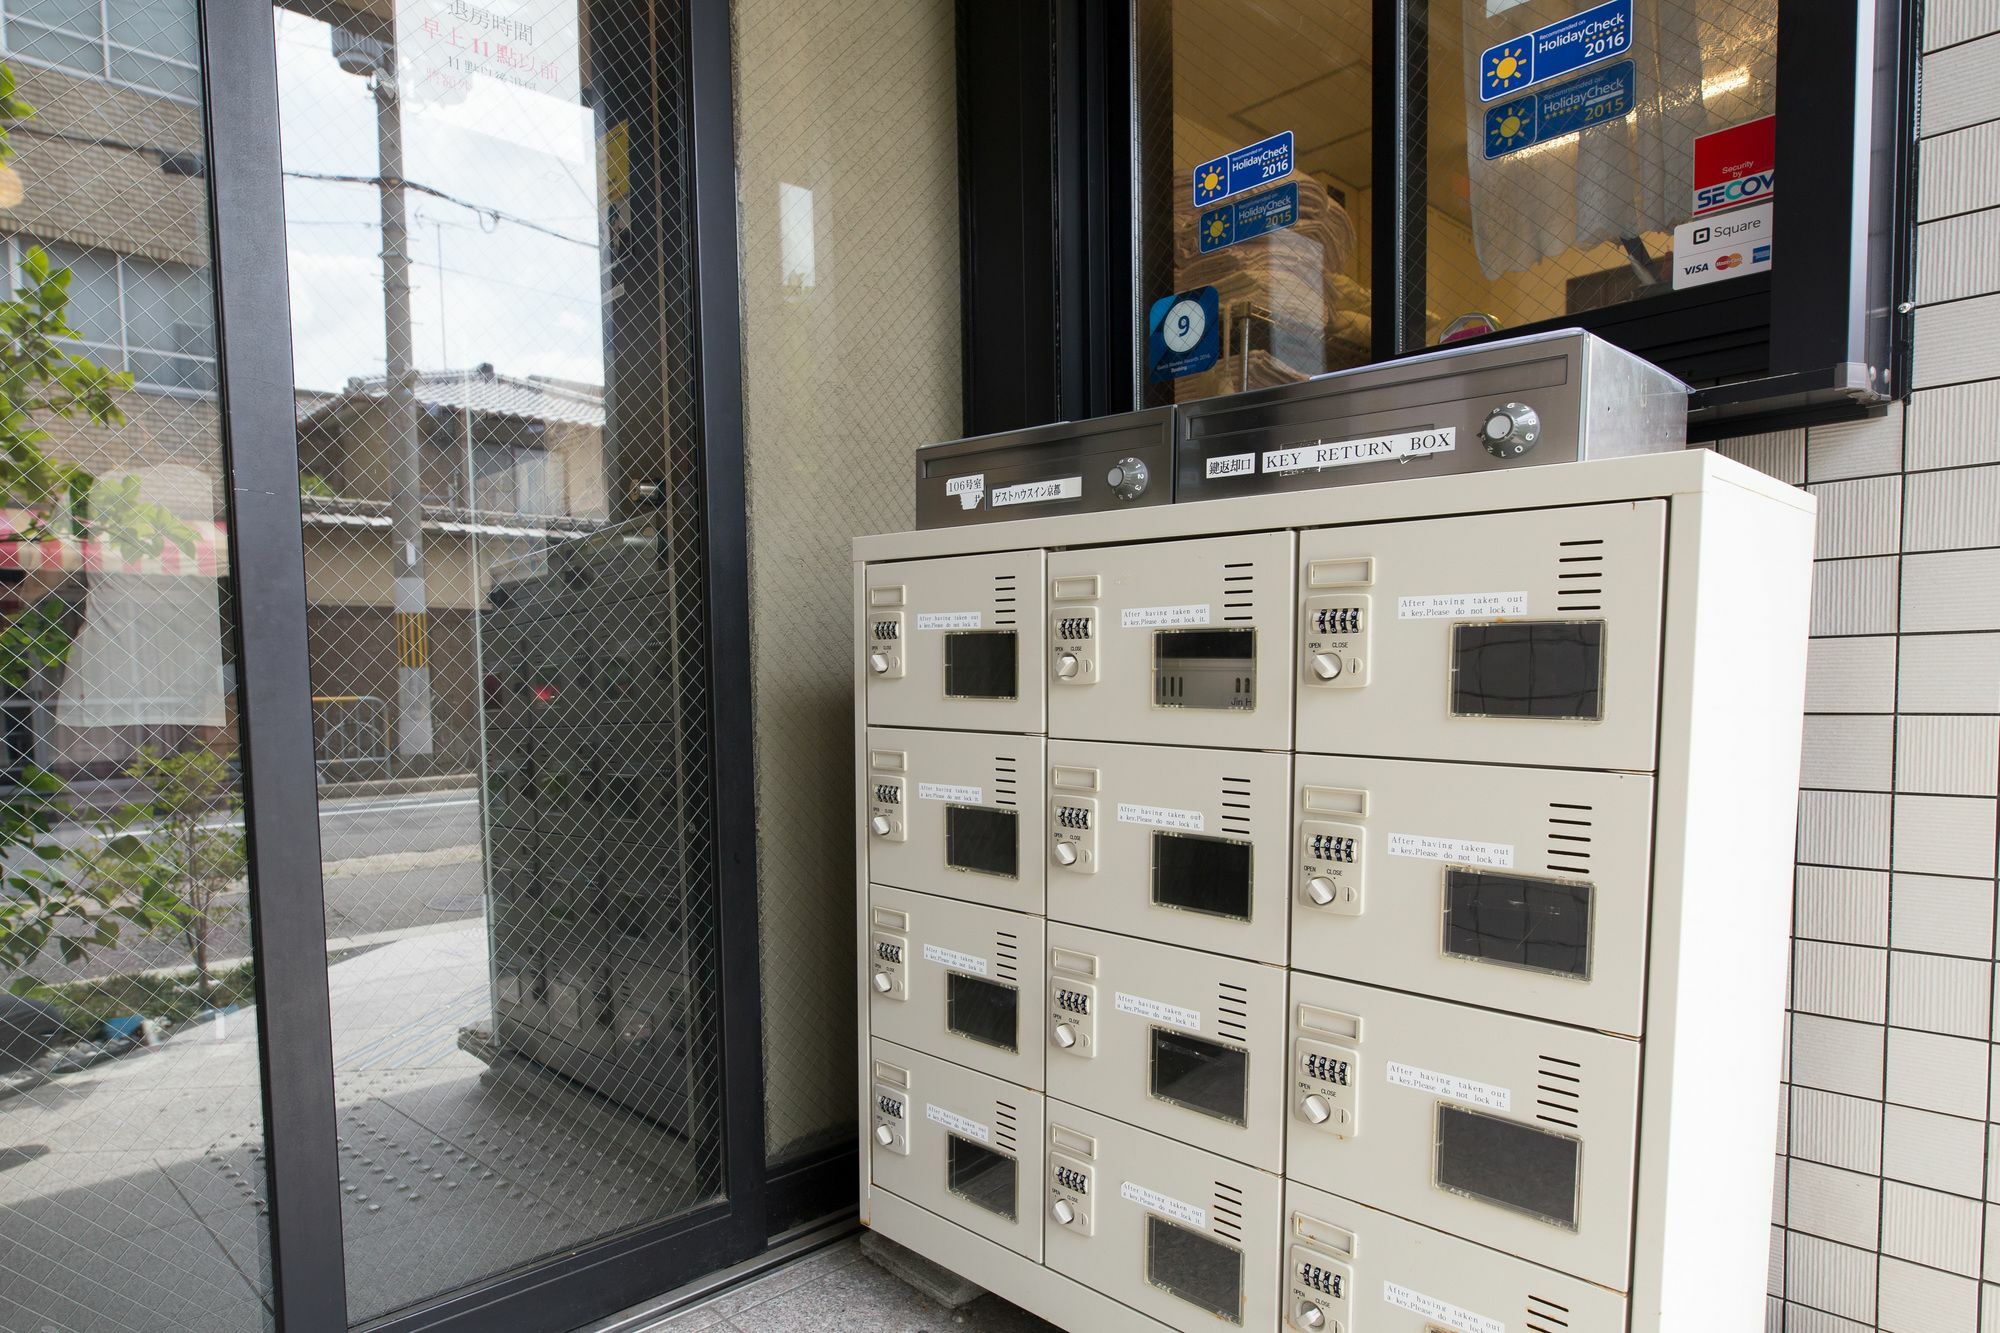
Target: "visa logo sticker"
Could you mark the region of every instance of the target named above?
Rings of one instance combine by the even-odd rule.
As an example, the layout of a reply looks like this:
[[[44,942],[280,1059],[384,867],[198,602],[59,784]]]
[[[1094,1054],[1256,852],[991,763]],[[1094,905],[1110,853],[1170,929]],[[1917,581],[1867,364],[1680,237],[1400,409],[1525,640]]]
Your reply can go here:
[[[1675,229],[1673,287],[1678,290],[1770,270],[1773,262],[1772,239],[1773,205],[1767,203],[1733,211],[1708,219],[1695,219]]]
[[[1569,74],[1588,65],[1625,54],[1633,46],[1634,26],[1631,0],[1614,0],[1491,47],[1483,51],[1478,64],[1481,102],[1490,102],[1509,96],[1539,82]]]

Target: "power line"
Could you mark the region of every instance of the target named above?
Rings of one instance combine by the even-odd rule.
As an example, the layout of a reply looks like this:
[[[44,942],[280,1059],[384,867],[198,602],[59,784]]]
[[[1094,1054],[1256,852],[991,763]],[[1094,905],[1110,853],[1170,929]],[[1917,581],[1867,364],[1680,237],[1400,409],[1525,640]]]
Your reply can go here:
[[[578,238],[541,223],[488,206],[481,205],[419,182],[370,176],[292,171],[282,173],[289,178],[319,182],[363,185],[377,188],[398,186],[466,209],[496,222],[508,222],[574,244],[593,249],[598,248],[598,240]]]

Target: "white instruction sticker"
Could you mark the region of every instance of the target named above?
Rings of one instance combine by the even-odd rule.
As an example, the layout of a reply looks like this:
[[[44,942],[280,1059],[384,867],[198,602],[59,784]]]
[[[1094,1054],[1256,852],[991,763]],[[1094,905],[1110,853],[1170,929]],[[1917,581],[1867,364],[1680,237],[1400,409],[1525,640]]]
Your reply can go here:
[[[1524,592],[1489,592],[1406,596],[1398,598],[1398,618],[1402,620],[1425,619],[1472,619],[1490,617],[1522,616],[1528,613],[1528,594]]]
[[[1200,1012],[1121,992],[1114,992],[1115,1006],[1119,1011],[1190,1031],[1200,1032],[1202,1025]]]
[[[921,630],[953,630],[980,629],[982,622],[982,613],[977,611],[937,613],[919,613],[916,618],[917,628]]]
[[[934,783],[918,783],[918,794],[921,799],[951,802],[962,804],[983,804],[983,789],[979,787]]]
[[[922,950],[925,960],[959,971],[984,976],[989,972],[986,959],[926,943]]]
[[[1200,626],[1209,624],[1211,608],[1208,604],[1127,608],[1121,611],[1121,627],[1126,628],[1142,628]]]
[[[926,1118],[963,1137],[974,1139],[981,1143],[989,1143],[992,1135],[986,1125],[935,1105],[926,1103]]]
[[[1511,868],[1514,864],[1514,847],[1510,845],[1391,832],[1388,837],[1387,850],[1389,855],[1449,863],[1482,868]]]
[[[1385,1064],[1385,1077],[1392,1083],[1435,1096],[1443,1097],[1483,1109],[1504,1112],[1511,1110],[1511,1090],[1392,1061]]]
[[[1768,271],[1773,265],[1774,205],[1767,203],[1700,218],[1681,224],[1675,230],[1673,288],[1679,290]]]
[[[1457,1333],[1506,1333],[1506,1326],[1503,1322],[1469,1311],[1450,1303],[1430,1297],[1385,1280],[1383,1284],[1383,1298],[1385,1303],[1416,1314]]]
[[[1138,1204],[1162,1216],[1205,1230],[1208,1226],[1207,1210],[1128,1181],[1121,1183],[1120,1192],[1121,1198]]]
[[[1116,809],[1117,822],[1196,832],[1204,831],[1205,817],[1202,812],[1119,802]]]
[[[1332,442],[1320,441],[1265,452],[1262,457],[1262,469],[1267,474],[1282,474],[1406,458],[1455,451],[1455,427],[1446,427],[1392,433],[1380,436]]]
[[[985,479],[983,474],[972,474],[948,479],[945,488],[946,496],[958,496],[963,510],[973,510],[978,508],[984,497],[985,489]]]
[[[1259,458],[1255,452],[1208,458],[1205,464],[1205,477],[1209,479],[1256,475]]]
[[[1053,502],[1080,498],[1082,494],[1082,480],[1081,476],[1018,484],[997,488],[992,491],[989,503],[993,509],[1026,504]]]

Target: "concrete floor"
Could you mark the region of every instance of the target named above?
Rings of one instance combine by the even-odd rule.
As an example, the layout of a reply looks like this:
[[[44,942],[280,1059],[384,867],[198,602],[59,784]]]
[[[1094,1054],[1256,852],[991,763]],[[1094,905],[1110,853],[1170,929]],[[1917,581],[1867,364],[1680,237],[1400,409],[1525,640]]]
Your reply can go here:
[[[648,1327],[645,1333],[917,1333],[1058,1333],[1056,1327],[989,1294],[955,1311],[945,1309],[867,1259],[860,1250],[858,1238],[849,1238]]]

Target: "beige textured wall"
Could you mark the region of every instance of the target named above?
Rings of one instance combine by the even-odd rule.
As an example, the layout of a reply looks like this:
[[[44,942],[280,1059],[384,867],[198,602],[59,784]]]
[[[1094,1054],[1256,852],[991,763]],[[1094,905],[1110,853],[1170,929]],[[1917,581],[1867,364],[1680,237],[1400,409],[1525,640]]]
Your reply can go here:
[[[955,28],[951,0],[739,0],[735,6],[738,167],[749,491],[752,616],[769,1150],[775,1160],[844,1139],[852,1118],[851,662],[827,647],[851,642],[848,554],[851,536],[912,526],[913,449],[961,433]]]

